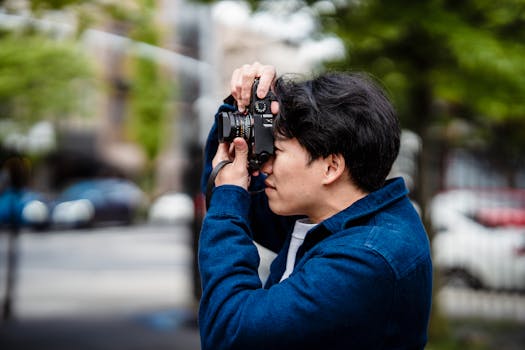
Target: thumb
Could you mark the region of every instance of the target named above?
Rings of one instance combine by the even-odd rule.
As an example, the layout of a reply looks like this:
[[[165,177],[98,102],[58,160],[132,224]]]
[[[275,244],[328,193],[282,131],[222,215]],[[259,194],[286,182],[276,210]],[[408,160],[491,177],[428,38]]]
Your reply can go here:
[[[243,138],[235,138],[233,141],[233,148],[232,153],[233,159],[233,163],[226,166],[219,172],[215,181],[216,186],[227,184],[237,185],[247,190],[249,183],[249,176],[247,166],[248,146],[246,142]]]
[[[233,141],[235,152],[234,165],[239,167],[243,169],[246,169],[248,160],[247,161],[248,155],[248,146],[244,138],[238,137],[233,140]]]

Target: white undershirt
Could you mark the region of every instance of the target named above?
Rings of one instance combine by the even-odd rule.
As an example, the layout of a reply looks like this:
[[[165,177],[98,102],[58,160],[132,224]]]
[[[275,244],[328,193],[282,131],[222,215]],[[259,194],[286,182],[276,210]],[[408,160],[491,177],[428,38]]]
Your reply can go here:
[[[292,272],[294,268],[296,255],[299,248],[303,243],[306,235],[309,230],[313,228],[316,224],[310,223],[306,217],[305,219],[300,219],[295,222],[294,229],[292,235],[290,244],[287,255],[286,267],[285,271],[282,276],[280,281],[282,281],[289,277]]]

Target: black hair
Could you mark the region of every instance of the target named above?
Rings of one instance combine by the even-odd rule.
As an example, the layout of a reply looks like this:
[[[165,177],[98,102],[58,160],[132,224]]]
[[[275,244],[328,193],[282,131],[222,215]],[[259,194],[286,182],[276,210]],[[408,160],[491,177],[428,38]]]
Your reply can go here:
[[[299,80],[286,76],[278,78],[275,84],[275,90],[279,103],[279,114],[275,123],[275,133],[286,138],[296,138],[310,155],[312,161],[321,157],[326,157],[332,154],[343,154],[351,178],[358,187],[370,193],[382,187],[395,159],[399,153],[400,135],[399,122],[394,109],[382,88],[367,75],[363,73],[338,73],[332,72],[322,74],[310,80]]]

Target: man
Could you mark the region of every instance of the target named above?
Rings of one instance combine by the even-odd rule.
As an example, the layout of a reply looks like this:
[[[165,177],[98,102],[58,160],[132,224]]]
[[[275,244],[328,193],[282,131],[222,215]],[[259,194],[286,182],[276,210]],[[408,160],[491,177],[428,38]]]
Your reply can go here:
[[[278,101],[272,105],[272,111],[278,115],[274,125],[275,153],[251,178],[247,168],[248,147],[244,139],[236,137],[231,145],[217,143],[216,126],[211,131],[206,148],[207,161],[203,178],[207,181],[213,165],[223,160],[234,161],[219,171],[201,234],[199,256],[203,290],[199,314],[202,349],[423,349],[426,343],[431,300],[432,269],[427,236],[418,215],[407,197],[407,191],[402,178],[384,181],[399,150],[399,125],[392,106],[379,87],[363,75],[337,73],[327,74],[305,81],[296,81],[280,78],[275,81],[275,68],[254,63],[235,70],[232,79],[232,96],[219,110],[235,110],[234,98],[240,111],[247,107],[253,79],[260,77],[258,96],[264,97],[272,85]],[[263,288],[258,275],[259,256],[253,240],[279,253],[270,268],[270,275]],[[263,182],[264,192],[257,191]]]

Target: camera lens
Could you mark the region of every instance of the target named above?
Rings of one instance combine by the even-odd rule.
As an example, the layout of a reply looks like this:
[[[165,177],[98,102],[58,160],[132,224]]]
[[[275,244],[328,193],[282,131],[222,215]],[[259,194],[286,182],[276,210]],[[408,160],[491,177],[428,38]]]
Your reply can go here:
[[[233,113],[223,112],[219,117],[218,122],[219,142],[230,142],[237,137],[241,137],[248,141],[250,140],[252,132],[252,119],[249,115],[245,115],[238,113]]]

